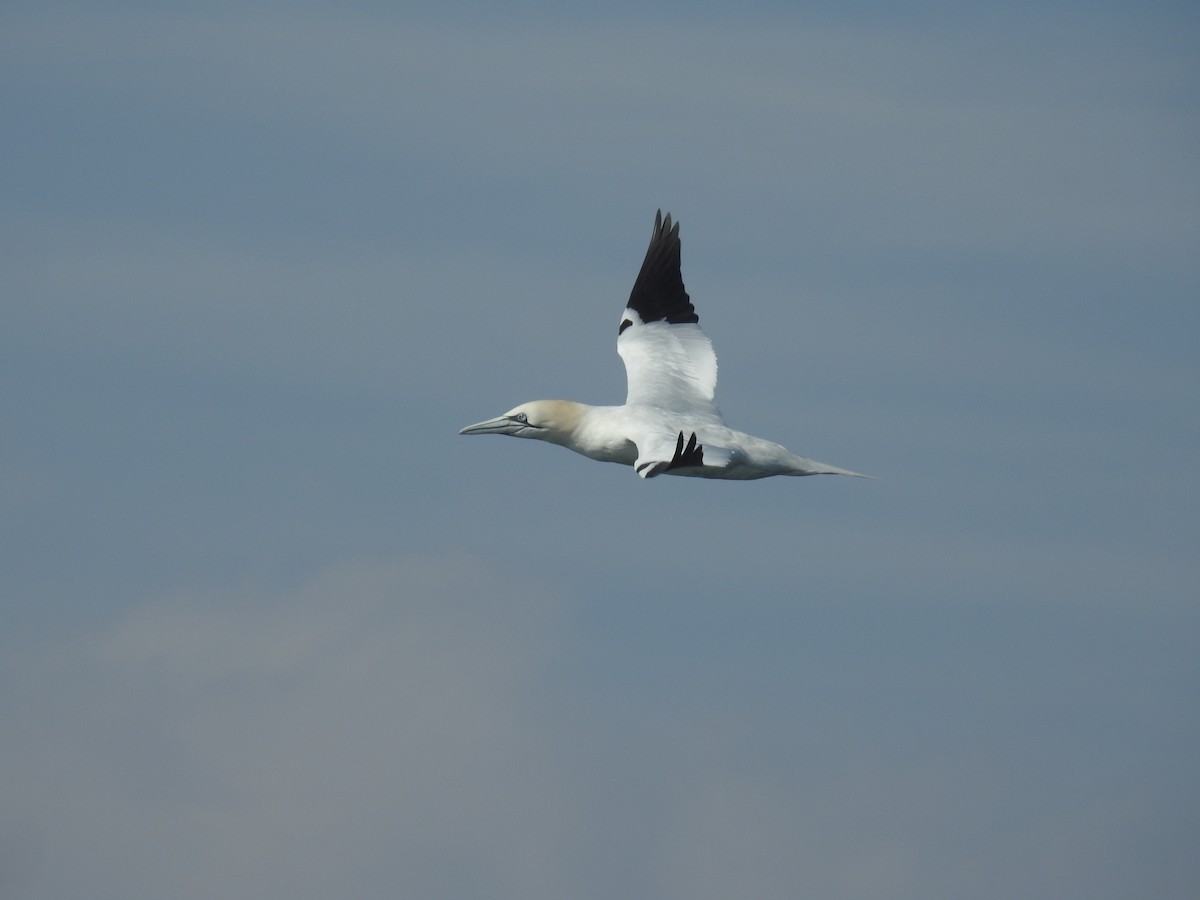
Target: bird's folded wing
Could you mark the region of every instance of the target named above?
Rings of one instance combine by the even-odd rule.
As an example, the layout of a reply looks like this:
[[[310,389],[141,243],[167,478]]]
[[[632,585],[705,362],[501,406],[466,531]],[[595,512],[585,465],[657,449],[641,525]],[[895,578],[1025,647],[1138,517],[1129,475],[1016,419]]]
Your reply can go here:
[[[717,469],[726,467],[732,462],[734,454],[730,449],[703,445],[695,431],[685,434],[682,430],[673,436],[666,432],[647,434],[637,439],[638,456],[634,464],[636,473],[643,478],[649,478],[676,469]]]

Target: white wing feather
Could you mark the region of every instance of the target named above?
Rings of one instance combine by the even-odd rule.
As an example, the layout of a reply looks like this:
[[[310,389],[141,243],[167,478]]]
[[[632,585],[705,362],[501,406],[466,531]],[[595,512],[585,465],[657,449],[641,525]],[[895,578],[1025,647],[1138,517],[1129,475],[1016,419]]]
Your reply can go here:
[[[697,323],[668,324],[664,321],[644,323],[633,309],[626,309],[624,317],[633,323],[618,336],[617,348],[627,371],[627,406],[652,407],[678,414],[721,419],[714,400],[717,377],[717,362],[712,343]]]

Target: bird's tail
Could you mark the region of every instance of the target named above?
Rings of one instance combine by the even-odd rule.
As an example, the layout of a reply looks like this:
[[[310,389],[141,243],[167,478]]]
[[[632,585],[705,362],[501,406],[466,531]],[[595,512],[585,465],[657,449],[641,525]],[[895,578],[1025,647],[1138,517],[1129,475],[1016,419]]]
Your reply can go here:
[[[873,479],[875,477],[843,468],[796,456],[793,462],[794,468],[788,472],[789,475],[802,476],[822,474],[828,474]]]

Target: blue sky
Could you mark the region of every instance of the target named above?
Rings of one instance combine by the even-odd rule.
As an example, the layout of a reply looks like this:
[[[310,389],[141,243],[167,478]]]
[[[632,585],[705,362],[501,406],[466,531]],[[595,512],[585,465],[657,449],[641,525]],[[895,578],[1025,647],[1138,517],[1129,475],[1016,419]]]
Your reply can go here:
[[[0,717],[0,885],[8,898],[310,897],[719,898],[1195,897],[1200,881],[1198,517],[1200,428],[1200,79],[1195,60],[1197,15],[1185,6],[1051,3],[987,11],[920,3],[903,16],[869,5],[614,8],[578,16],[548,4],[440,10],[379,5],[11,3],[0,14],[0,322]],[[619,403],[625,390],[614,333],[659,206],[681,220],[684,279],[722,363],[718,400],[730,424],[879,480],[819,478],[724,484],[636,475],[536,443],[457,436],[457,429],[536,397]]]

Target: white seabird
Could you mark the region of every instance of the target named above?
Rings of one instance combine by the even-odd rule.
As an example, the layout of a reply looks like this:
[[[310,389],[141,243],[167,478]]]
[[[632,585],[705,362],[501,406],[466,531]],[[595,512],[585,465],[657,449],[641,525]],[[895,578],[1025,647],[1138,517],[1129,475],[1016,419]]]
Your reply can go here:
[[[498,417],[462,428],[459,434],[503,434],[555,443],[595,460],[631,465],[643,479],[662,474],[723,479],[747,480],[779,475],[799,476],[829,474],[868,477],[852,471],[798,456],[779,444],[728,428],[714,402],[718,366],[711,342],[702,329],[681,277],[679,225],[658,211],[649,247],[619,325],[617,347],[627,372],[627,399],[623,406],[592,406],[559,399],[527,402]]]

